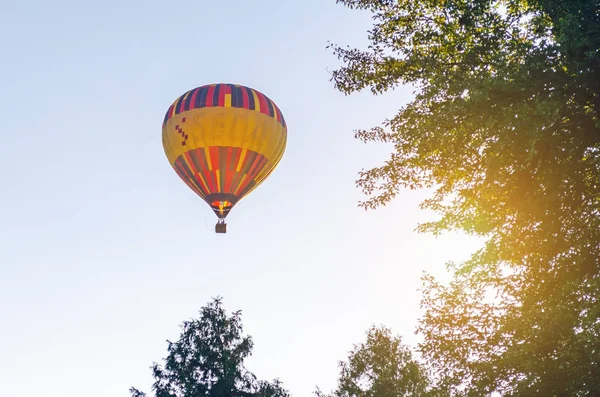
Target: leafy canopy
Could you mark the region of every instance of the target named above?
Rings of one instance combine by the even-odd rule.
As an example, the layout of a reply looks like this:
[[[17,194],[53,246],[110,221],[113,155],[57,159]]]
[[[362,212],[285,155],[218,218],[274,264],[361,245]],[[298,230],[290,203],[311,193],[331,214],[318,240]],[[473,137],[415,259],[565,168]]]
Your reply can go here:
[[[284,390],[278,380],[271,382],[257,380],[256,376],[245,368],[243,362],[252,353],[253,343],[251,337],[243,335],[243,330],[240,310],[228,316],[219,297],[200,309],[200,318],[184,321],[178,342],[167,341],[169,353],[164,360],[164,366],[155,363],[152,368],[154,380],[153,389],[155,397],[289,397],[288,391]],[[134,388],[130,389],[132,397],[145,397],[146,394]]]
[[[487,238],[487,242],[470,260],[450,267],[455,279],[445,287],[429,276],[424,276],[423,317],[418,331],[425,337],[420,350],[436,373],[437,380],[454,394],[479,396],[497,392],[507,395],[594,395],[600,388],[600,109],[600,3],[596,0],[337,0],[345,6],[371,12],[375,24],[368,34],[369,48],[362,49],[330,45],[343,64],[331,77],[337,89],[348,94],[367,88],[377,95],[405,83],[416,87],[414,100],[380,126],[355,133],[364,142],[385,142],[394,146],[390,158],[382,166],[360,172],[357,184],[368,197],[361,205],[370,210],[389,203],[402,188],[434,188],[434,192],[421,206],[439,213],[438,220],[420,225],[418,231],[437,233],[456,229]]]
[[[382,327],[373,327],[367,332],[366,341],[356,346],[349,354],[347,361],[340,362],[340,371],[337,388],[328,396],[317,388],[316,397],[422,397],[430,394],[430,381],[425,370],[414,358],[409,348],[403,344],[401,338],[393,336],[388,328]]]

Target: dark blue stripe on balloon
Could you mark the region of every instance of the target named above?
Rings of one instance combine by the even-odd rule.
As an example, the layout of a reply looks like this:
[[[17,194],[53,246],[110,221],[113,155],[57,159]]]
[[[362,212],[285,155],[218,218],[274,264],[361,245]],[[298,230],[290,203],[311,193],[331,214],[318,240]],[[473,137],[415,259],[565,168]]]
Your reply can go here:
[[[223,90],[224,88],[222,84],[217,84],[215,87],[213,96],[212,101],[212,106],[218,106],[219,94],[222,88]]]
[[[269,115],[272,117],[276,116],[275,115],[273,106],[271,101],[270,100],[270,99],[265,96],[266,101],[269,109]]]
[[[243,106],[243,101],[242,88],[238,86],[239,87],[234,87],[235,91],[236,103],[235,107],[242,108]]]
[[[208,86],[203,86],[201,89],[201,91],[197,97],[196,100],[196,108],[201,108],[205,107],[207,92],[208,94]]]
[[[249,103],[248,109],[253,110],[255,110],[256,106],[255,105],[254,96],[252,90],[246,87],[244,87],[248,95]]]
[[[181,96],[176,103],[175,108],[175,113],[173,114],[178,114],[180,113],[179,109],[185,95],[185,94]]]
[[[191,103],[191,99],[194,94],[198,89],[199,88],[193,89],[195,90],[190,91],[188,96],[186,99],[184,106],[184,111],[190,110]]]

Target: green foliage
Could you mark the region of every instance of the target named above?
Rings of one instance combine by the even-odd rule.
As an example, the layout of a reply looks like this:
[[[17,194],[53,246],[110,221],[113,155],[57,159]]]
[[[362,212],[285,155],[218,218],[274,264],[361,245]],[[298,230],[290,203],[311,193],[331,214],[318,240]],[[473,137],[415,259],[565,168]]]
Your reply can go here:
[[[337,388],[328,396],[318,389],[316,393],[317,397],[412,397],[433,395],[429,387],[429,380],[424,369],[414,358],[409,348],[402,343],[401,338],[392,336],[390,329],[373,327],[368,331],[366,341],[355,347],[350,353],[346,362],[340,362],[340,372]]]
[[[332,75],[336,88],[347,94],[367,88],[377,95],[406,82],[416,86],[415,99],[379,127],[357,131],[356,137],[366,142],[388,142],[395,148],[383,166],[361,172],[357,184],[369,198],[360,204],[370,210],[389,203],[402,188],[434,187],[434,194],[421,205],[437,212],[440,219],[419,226],[418,231],[437,233],[454,229],[487,238],[487,244],[469,260],[451,268],[456,276],[450,285],[442,286],[429,276],[424,277],[423,306],[426,310],[419,329],[425,340],[419,349],[435,371],[437,381],[456,395],[484,396],[495,391],[507,396],[573,396],[594,395],[600,388],[600,183],[600,5],[599,0],[339,0],[344,6],[370,11],[374,20],[367,50],[330,46],[344,65]]]
[[[156,363],[152,367],[154,380],[153,389],[156,397],[288,397],[289,395],[278,380],[272,382],[260,381],[244,367],[243,362],[252,352],[253,345],[251,337],[243,335],[241,312],[237,311],[229,317],[222,306],[221,299],[217,298],[201,309],[199,318],[185,321],[178,341],[174,342],[168,341],[168,355],[164,362],[164,367]],[[134,388],[130,388],[131,397],[144,397],[147,395]]]

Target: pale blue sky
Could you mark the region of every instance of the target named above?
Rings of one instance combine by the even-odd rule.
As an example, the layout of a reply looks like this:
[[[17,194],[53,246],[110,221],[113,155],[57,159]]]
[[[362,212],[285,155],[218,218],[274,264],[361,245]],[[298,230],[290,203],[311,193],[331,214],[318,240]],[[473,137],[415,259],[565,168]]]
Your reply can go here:
[[[353,129],[375,126],[412,97],[409,88],[376,98],[367,92],[347,97],[334,90],[328,72],[339,64],[326,47],[327,39],[341,44],[364,45],[370,15],[344,8],[333,0],[208,2],[204,1],[39,1],[2,3],[0,10],[0,113],[2,117],[0,231],[0,385],[3,395],[14,397],[126,397],[131,385],[149,391],[152,380],[149,366],[166,355],[166,338],[176,339],[181,321],[192,316],[214,296],[221,295],[228,311],[242,309],[245,328],[255,339],[255,350],[247,365],[261,378],[279,377],[295,396],[308,396],[318,385],[326,391],[335,386],[338,362],[373,323],[387,325],[414,345],[421,271],[426,270],[444,276],[444,262],[464,258],[476,247],[471,239],[455,236],[434,237],[414,233],[417,223],[430,217],[417,208],[425,192],[402,192],[390,207],[367,213],[355,204],[363,197],[354,184],[358,171],[385,161],[389,148],[363,144],[353,138]],[[258,89],[275,101],[283,112],[289,127],[288,147],[280,165],[270,178],[230,213],[227,235],[214,234],[215,215],[177,176],[166,161],[161,144],[161,121],[174,98],[196,86],[216,82],[240,83]]]

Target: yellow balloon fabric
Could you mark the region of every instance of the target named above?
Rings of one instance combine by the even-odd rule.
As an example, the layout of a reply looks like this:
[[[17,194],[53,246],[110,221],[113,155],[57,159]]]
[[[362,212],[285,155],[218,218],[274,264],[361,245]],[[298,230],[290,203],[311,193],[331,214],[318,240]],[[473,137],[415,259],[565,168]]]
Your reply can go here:
[[[229,84],[210,84],[193,89],[180,96],[167,111],[163,122],[162,139],[166,156],[180,178],[197,194],[206,201],[221,219],[225,218],[234,206],[264,181],[279,163],[285,150],[287,141],[287,127],[282,113],[272,100],[258,91],[241,85]]]

